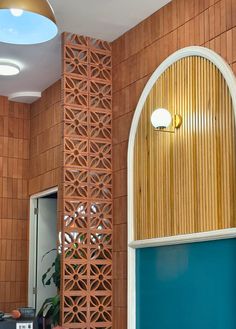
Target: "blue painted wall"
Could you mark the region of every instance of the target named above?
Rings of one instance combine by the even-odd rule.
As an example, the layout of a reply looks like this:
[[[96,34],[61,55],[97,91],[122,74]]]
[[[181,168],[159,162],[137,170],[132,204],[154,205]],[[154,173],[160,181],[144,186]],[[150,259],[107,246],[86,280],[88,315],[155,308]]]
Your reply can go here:
[[[136,252],[137,264],[136,262],[137,308],[137,329],[236,329],[236,239],[230,239],[215,241],[162,247],[138,249]]]

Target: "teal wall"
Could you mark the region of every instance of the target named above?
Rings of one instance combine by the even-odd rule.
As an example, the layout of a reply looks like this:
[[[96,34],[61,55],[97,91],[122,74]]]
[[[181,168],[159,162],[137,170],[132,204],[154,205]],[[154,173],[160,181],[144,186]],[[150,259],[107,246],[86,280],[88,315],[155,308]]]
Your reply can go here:
[[[229,239],[216,241],[161,247],[138,249],[136,251],[136,280],[137,298],[136,302],[137,312],[137,329],[236,329],[236,239]]]

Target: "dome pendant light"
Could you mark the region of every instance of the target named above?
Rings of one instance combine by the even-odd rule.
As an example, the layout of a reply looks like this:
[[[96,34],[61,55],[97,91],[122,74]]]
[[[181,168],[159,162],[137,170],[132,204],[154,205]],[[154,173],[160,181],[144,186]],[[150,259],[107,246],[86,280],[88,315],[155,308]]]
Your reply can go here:
[[[0,0],[0,42],[23,45],[43,43],[53,38],[57,35],[58,30],[53,10],[47,0]]]

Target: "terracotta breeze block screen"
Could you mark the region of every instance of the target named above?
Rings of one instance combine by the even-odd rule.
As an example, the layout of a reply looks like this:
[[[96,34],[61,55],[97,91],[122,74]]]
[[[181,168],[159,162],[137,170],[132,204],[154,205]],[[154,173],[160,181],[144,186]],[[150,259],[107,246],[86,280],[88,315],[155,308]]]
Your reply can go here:
[[[62,239],[63,247],[62,313],[62,324],[67,328],[111,328],[112,294],[112,188],[111,153],[111,124],[112,120],[111,107],[111,51],[109,43],[77,35],[65,33],[63,37],[63,95],[64,117],[64,168],[63,201],[64,210]]]

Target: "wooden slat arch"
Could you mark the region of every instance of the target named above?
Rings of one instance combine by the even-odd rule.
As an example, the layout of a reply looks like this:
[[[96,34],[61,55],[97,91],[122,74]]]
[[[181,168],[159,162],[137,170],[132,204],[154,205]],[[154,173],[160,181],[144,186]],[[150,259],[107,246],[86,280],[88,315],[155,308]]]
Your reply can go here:
[[[135,139],[134,158],[134,219],[135,239],[138,240],[207,231],[235,227],[236,217],[236,205],[234,201],[236,186],[236,150],[235,137],[236,129],[231,97],[226,81],[216,66],[207,59],[197,56],[189,56],[174,63],[162,74],[154,85],[146,100],[141,114]],[[183,118],[183,124],[174,134],[155,131],[152,127],[150,121],[151,112],[158,107],[165,107],[171,112],[180,114]]]

